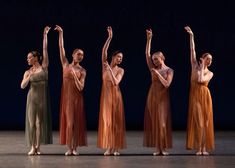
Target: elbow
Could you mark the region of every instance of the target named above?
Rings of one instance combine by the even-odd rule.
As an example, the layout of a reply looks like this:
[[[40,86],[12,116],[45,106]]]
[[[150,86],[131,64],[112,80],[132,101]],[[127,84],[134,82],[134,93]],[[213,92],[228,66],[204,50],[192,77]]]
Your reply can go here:
[[[114,83],[115,86],[119,85],[120,82],[116,81]]]
[[[82,90],[83,92],[84,86],[81,86],[79,89],[80,93]]]
[[[21,89],[24,89],[25,87],[25,85],[21,84]]]
[[[201,78],[198,78],[198,83],[203,83],[205,81]]]
[[[151,55],[149,52],[147,52],[144,54],[148,57],[152,56]]]
[[[170,84],[166,84],[165,87],[165,88],[169,88]]]

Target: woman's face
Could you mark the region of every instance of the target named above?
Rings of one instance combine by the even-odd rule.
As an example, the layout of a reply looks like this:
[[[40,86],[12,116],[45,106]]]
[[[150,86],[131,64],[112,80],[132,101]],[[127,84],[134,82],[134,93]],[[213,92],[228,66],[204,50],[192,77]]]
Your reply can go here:
[[[161,66],[163,63],[163,61],[161,57],[160,58],[160,54],[154,54],[152,57],[153,64],[157,67],[161,67]]]
[[[74,62],[81,62],[82,61],[84,56],[84,52],[83,51],[79,49],[80,50],[78,50],[73,54],[73,58]]]
[[[37,57],[34,57],[32,53],[30,53],[27,55],[27,59],[28,65],[32,65],[37,61]]]
[[[118,53],[113,57],[115,64],[119,65],[120,64],[121,64],[123,58],[123,54],[122,53]]]
[[[212,56],[209,54],[204,58],[205,66],[209,66],[208,67],[211,65],[212,61]]]

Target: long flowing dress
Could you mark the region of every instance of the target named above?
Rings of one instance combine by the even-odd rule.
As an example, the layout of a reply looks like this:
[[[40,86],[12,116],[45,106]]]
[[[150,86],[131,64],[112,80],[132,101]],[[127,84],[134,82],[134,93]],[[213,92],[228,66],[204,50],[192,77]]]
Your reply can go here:
[[[101,93],[100,102],[99,123],[98,135],[98,139],[97,146],[100,148],[106,149],[109,148],[122,149],[126,147],[125,132],[125,123],[124,108],[121,91],[120,90],[119,85],[113,85],[111,78],[108,71],[104,69],[103,76],[103,80]]]
[[[170,102],[169,93],[169,89],[165,87],[164,86],[154,72],[151,72],[152,82],[152,83],[149,90],[146,104],[145,108],[144,123],[144,146],[149,147],[155,147],[159,149],[162,147],[167,149],[172,147],[172,136],[171,121]],[[173,71],[173,70],[169,68],[168,71]]]
[[[205,141],[205,146],[207,150],[211,150],[214,149],[214,134],[213,121],[213,117],[212,100],[210,92],[207,86],[208,86],[208,82],[201,83],[197,82],[196,72],[193,71],[192,73],[190,90],[189,101],[188,121],[187,128],[187,139],[186,148],[189,149],[199,149],[200,146],[202,142],[202,140],[200,137],[204,134],[206,142]],[[208,119],[208,127],[206,127],[206,122]]]
[[[71,145],[69,139],[72,139],[75,146],[87,146],[86,122],[84,103],[83,93],[77,89],[74,77],[73,78],[71,67],[67,66],[63,68],[63,83],[61,92],[60,113],[60,144],[65,145],[65,144],[70,145]],[[76,74],[79,78],[81,77],[81,73],[79,72],[75,72],[78,74]],[[69,135],[69,131],[72,132],[72,137],[68,137]],[[74,123],[71,126],[70,123]],[[71,117],[72,119],[74,121],[71,121]]]
[[[45,144],[52,144],[52,125],[51,116],[50,99],[49,95],[48,78],[48,72],[46,69],[42,69],[40,72],[33,74],[30,78],[30,88],[27,95],[26,114],[26,126],[25,131],[26,139],[26,143],[28,146],[32,146],[36,141],[36,125],[39,121],[41,123],[40,132],[40,143]]]

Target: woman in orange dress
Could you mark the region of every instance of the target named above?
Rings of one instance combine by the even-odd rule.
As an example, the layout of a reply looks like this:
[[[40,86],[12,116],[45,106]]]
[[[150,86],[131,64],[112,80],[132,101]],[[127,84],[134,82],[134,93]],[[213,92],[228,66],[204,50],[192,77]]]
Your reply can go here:
[[[189,101],[189,109],[187,129],[187,142],[186,147],[191,150],[196,149],[197,150],[196,155],[209,155],[208,150],[214,149],[214,138],[213,117],[212,100],[210,92],[208,88],[208,83],[213,78],[213,74],[208,68],[212,62],[212,55],[208,53],[204,53],[201,57],[199,63],[197,62],[195,48],[194,40],[194,36],[192,30],[188,26],[184,28],[186,29],[190,36],[191,65],[192,70],[191,73],[191,81]]]
[[[155,147],[157,151],[152,154],[157,155],[163,154],[164,155],[169,155],[169,153],[165,150],[172,147],[172,140],[171,117],[170,108],[169,87],[173,78],[173,73],[174,73],[172,69],[164,64],[165,58],[162,52],[155,52],[151,57],[150,53],[151,49],[152,29],[146,31],[147,36],[146,53],[146,59],[149,70],[151,74],[152,79],[152,83],[150,88],[148,94],[145,110],[144,123],[144,146],[149,147]]]
[[[65,55],[64,43],[63,36],[63,31],[61,27],[57,25],[55,30],[59,32],[59,42],[60,56],[61,62],[63,69],[63,83],[61,92],[60,123],[60,143],[63,145],[67,145],[69,149],[65,154],[67,156],[72,155],[76,155],[80,154],[76,150],[78,146],[87,146],[86,123],[84,104],[83,93],[84,84],[85,84],[86,71],[80,64],[83,58],[84,54],[81,49],[75,49],[72,54],[73,60],[70,65]]]
[[[97,145],[99,148],[106,149],[105,155],[110,155],[113,153],[116,157],[116,155],[120,155],[119,150],[126,147],[125,134],[125,122],[124,109],[122,97],[121,92],[119,87],[119,83],[120,83],[124,74],[124,70],[118,66],[122,61],[123,55],[120,51],[116,51],[112,56],[112,60],[110,64],[108,64],[107,57],[107,51],[113,35],[112,28],[108,26],[107,30],[109,35],[103,47],[102,52],[102,88],[100,102],[99,124],[98,135],[98,140]]]

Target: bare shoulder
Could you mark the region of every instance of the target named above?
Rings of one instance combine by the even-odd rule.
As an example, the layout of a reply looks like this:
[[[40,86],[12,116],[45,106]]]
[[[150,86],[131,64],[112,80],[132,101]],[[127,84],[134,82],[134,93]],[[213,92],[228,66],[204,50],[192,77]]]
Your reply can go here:
[[[174,73],[174,70],[172,68],[168,67],[167,72],[170,73]]]
[[[209,70],[206,74],[207,74],[212,77],[213,77],[213,72]]]
[[[86,69],[81,66],[80,67],[80,71],[82,74],[86,74]]]
[[[25,71],[24,74],[24,75],[28,75],[30,73],[30,69],[29,69]]]
[[[122,74],[124,74],[124,69],[120,67],[118,67],[118,72]]]

